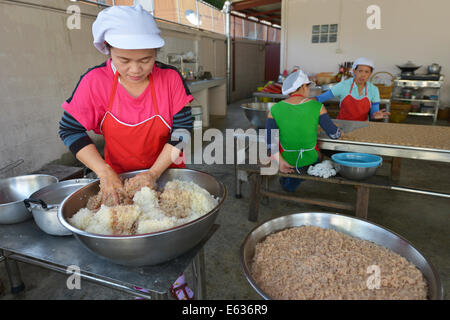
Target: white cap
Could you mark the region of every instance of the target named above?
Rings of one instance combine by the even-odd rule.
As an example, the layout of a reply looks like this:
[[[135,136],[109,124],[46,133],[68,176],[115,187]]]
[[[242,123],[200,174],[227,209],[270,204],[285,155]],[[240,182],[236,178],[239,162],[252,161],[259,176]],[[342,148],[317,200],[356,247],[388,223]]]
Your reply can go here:
[[[373,61],[367,58],[361,57],[356,60],[353,65],[352,70],[357,70],[355,69],[359,66],[357,65],[364,65],[369,66],[373,69],[375,69],[375,66]]]
[[[296,72],[290,74],[284,81],[282,87],[282,93],[283,95],[287,95],[293,92],[294,92],[303,85],[311,83],[311,82],[306,74],[301,70],[297,70]]]
[[[105,41],[113,47],[121,49],[146,49],[159,48],[163,46],[165,42],[160,35],[161,31],[158,28],[154,20],[153,16],[140,5],[134,6],[113,6],[102,11],[98,15],[92,27],[92,31],[94,39],[94,46],[101,52],[105,54],[110,53],[104,43]]]

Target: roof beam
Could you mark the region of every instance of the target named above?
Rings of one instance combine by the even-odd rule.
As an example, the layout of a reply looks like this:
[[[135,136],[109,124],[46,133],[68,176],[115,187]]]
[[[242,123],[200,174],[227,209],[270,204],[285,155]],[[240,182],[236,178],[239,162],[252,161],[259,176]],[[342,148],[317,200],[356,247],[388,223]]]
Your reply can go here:
[[[281,2],[281,0],[243,0],[245,1],[236,2],[232,3],[231,8],[232,10],[239,11],[251,8],[267,5]]]
[[[274,14],[276,13],[280,13],[281,11],[281,9],[273,9],[275,10],[259,11],[253,11],[246,13],[247,15],[252,16],[258,16],[262,15],[267,16],[279,16],[279,14]]]
[[[247,17],[255,17],[261,20],[265,20],[270,22],[273,23],[279,24],[281,20],[281,16],[278,14],[274,14],[268,15],[270,14],[265,14],[265,12],[259,12],[247,10],[241,12],[247,15]],[[273,21],[276,20],[276,22]]]
[[[264,20],[268,22],[273,24],[280,25],[280,21],[277,19],[278,20],[267,19],[259,19],[260,24],[261,22],[261,20]],[[235,17],[246,20],[252,22],[256,22],[253,20],[248,18],[248,16],[244,17],[231,13],[232,16]],[[272,27],[274,27],[273,25]],[[278,27],[277,29],[279,29]]]

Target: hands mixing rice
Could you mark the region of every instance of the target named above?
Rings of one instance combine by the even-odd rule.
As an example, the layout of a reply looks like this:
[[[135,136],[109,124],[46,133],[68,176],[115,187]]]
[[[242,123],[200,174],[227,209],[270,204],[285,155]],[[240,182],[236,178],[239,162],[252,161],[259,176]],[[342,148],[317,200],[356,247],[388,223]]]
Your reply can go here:
[[[192,182],[177,180],[168,181],[162,193],[147,186],[143,187],[133,195],[131,200],[129,194],[123,195],[126,199],[119,205],[109,205],[99,202],[102,196],[97,195],[89,200],[87,208],[80,209],[69,221],[74,227],[93,233],[107,235],[130,235],[150,233],[169,229],[192,221],[208,213],[217,205],[218,201],[206,190]],[[133,181],[124,184],[131,187]],[[98,204],[100,209],[98,211],[94,209]],[[134,181],[138,182],[144,180],[140,178]],[[138,189],[135,184],[134,190]]]

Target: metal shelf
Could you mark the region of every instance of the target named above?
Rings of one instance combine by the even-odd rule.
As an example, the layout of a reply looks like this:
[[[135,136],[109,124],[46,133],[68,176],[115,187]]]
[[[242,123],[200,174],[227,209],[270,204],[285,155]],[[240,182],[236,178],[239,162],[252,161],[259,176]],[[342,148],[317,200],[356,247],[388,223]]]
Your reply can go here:
[[[398,78],[394,80],[394,85],[398,87],[407,88],[428,88],[439,89],[442,87],[444,80],[444,76],[441,76],[439,80],[410,80],[398,79]]]
[[[422,83],[425,81],[421,81],[419,84],[417,81],[408,81],[412,83],[398,82],[395,83],[397,87],[406,88],[413,88],[422,89],[426,88],[435,89],[439,89],[442,87],[442,83],[438,82],[439,83]],[[430,82],[432,81],[428,81],[426,82]]]
[[[412,116],[429,117],[433,117],[433,124],[435,124],[437,120],[437,115],[440,102],[439,100],[440,94],[440,90],[443,84],[444,77],[445,76],[441,75],[438,81],[428,80],[403,80],[398,78],[394,80],[393,93],[391,99],[393,101],[401,101],[413,103],[415,102],[423,104],[433,104],[429,107],[434,109],[434,112],[410,112],[407,114]],[[417,90],[436,90],[437,99],[413,99],[403,98],[397,95],[400,93],[397,91],[405,88],[413,88]]]
[[[419,102],[428,103],[439,103],[439,100],[435,99],[411,99],[395,97],[392,97],[392,100],[401,101]]]
[[[419,116],[429,116],[433,117],[436,115],[433,113],[429,113],[413,112],[409,112],[408,115]]]

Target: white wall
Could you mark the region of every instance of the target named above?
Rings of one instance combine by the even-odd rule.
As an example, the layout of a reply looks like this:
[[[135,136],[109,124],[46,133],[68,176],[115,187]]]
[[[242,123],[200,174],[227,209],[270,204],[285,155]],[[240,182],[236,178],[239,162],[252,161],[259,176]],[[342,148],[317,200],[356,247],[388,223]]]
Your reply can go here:
[[[30,172],[38,169],[44,164],[59,158],[67,149],[62,143],[58,134],[58,123],[62,114],[61,103],[70,96],[81,75],[91,66],[99,64],[104,60],[104,56],[95,50],[91,50],[92,36],[88,31],[98,11],[96,6],[82,6],[81,29],[69,30],[65,25],[69,16],[66,12],[67,7],[75,3],[68,1],[55,0],[39,1],[35,0],[22,5],[11,1],[1,1],[0,7],[0,81],[0,167],[21,158],[26,162],[12,172],[5,172],[3,176]]]
[[[450,9],[450,0],[283,0],[283,30],[281,60],[280,70],[298,65],[308,73],[329,72],[337,72],[338,64],[345,61],[352,61],[361,56],[372,58],[375,62],[377,71],[387,71],[395,75],[400,72],[396,65],[405,63],[410,60],[419,65],[424,65],[416,73],[426,73],[426,67],[435,62],[442,66],[442,73],[447,76],[444,83],[444,87],[441,91],[441,102],[450,106],[450,21],[449,17]],[[338,43],[332,44],[311,44],[312,26],[318,24],[331,24],[339,23]],[[368,30],[367,21],[370,15],[366,12],[369,5],[378,5],[381,10],[381,30]],[[342,53],[336,53],[337,49],[341,49]]]
[[[92,24],[101,8],[83,3],[66,0],[23,0],[19,2],[8,0],[0,0],[0,169],[18,159],[25,159],[24,163],[16,169],[6,172],[0,173],[0,178],[28,173],[40,169],[43,165],[63,157],[67,161],[73,159],[59,137],[58,132],[59,122],[63,111],[61,105],[72,93],[80,77],[89,68],[105,61],[107,57],[96,50],[92,44]],[[226,53],[224,44],[225,36],[167,23],[157,22],[168,45],[159,52],[161,61],[165,62],[165,54],[197,50],[202,66],[202,56],[206,57],[207,67],[216,76],[225,76]],[[66,11],[70,5],[78,5],[81,10],[81,29],[69,30],[66,25],[69,15]],[[202,48],[209,50],[212,46],[202,46],[203,41],[214,44],[215,52],[205,52]],[[96,136],[96,141],[101,142],[100,136]],[[208,58],[214,56],[213,60]]]

